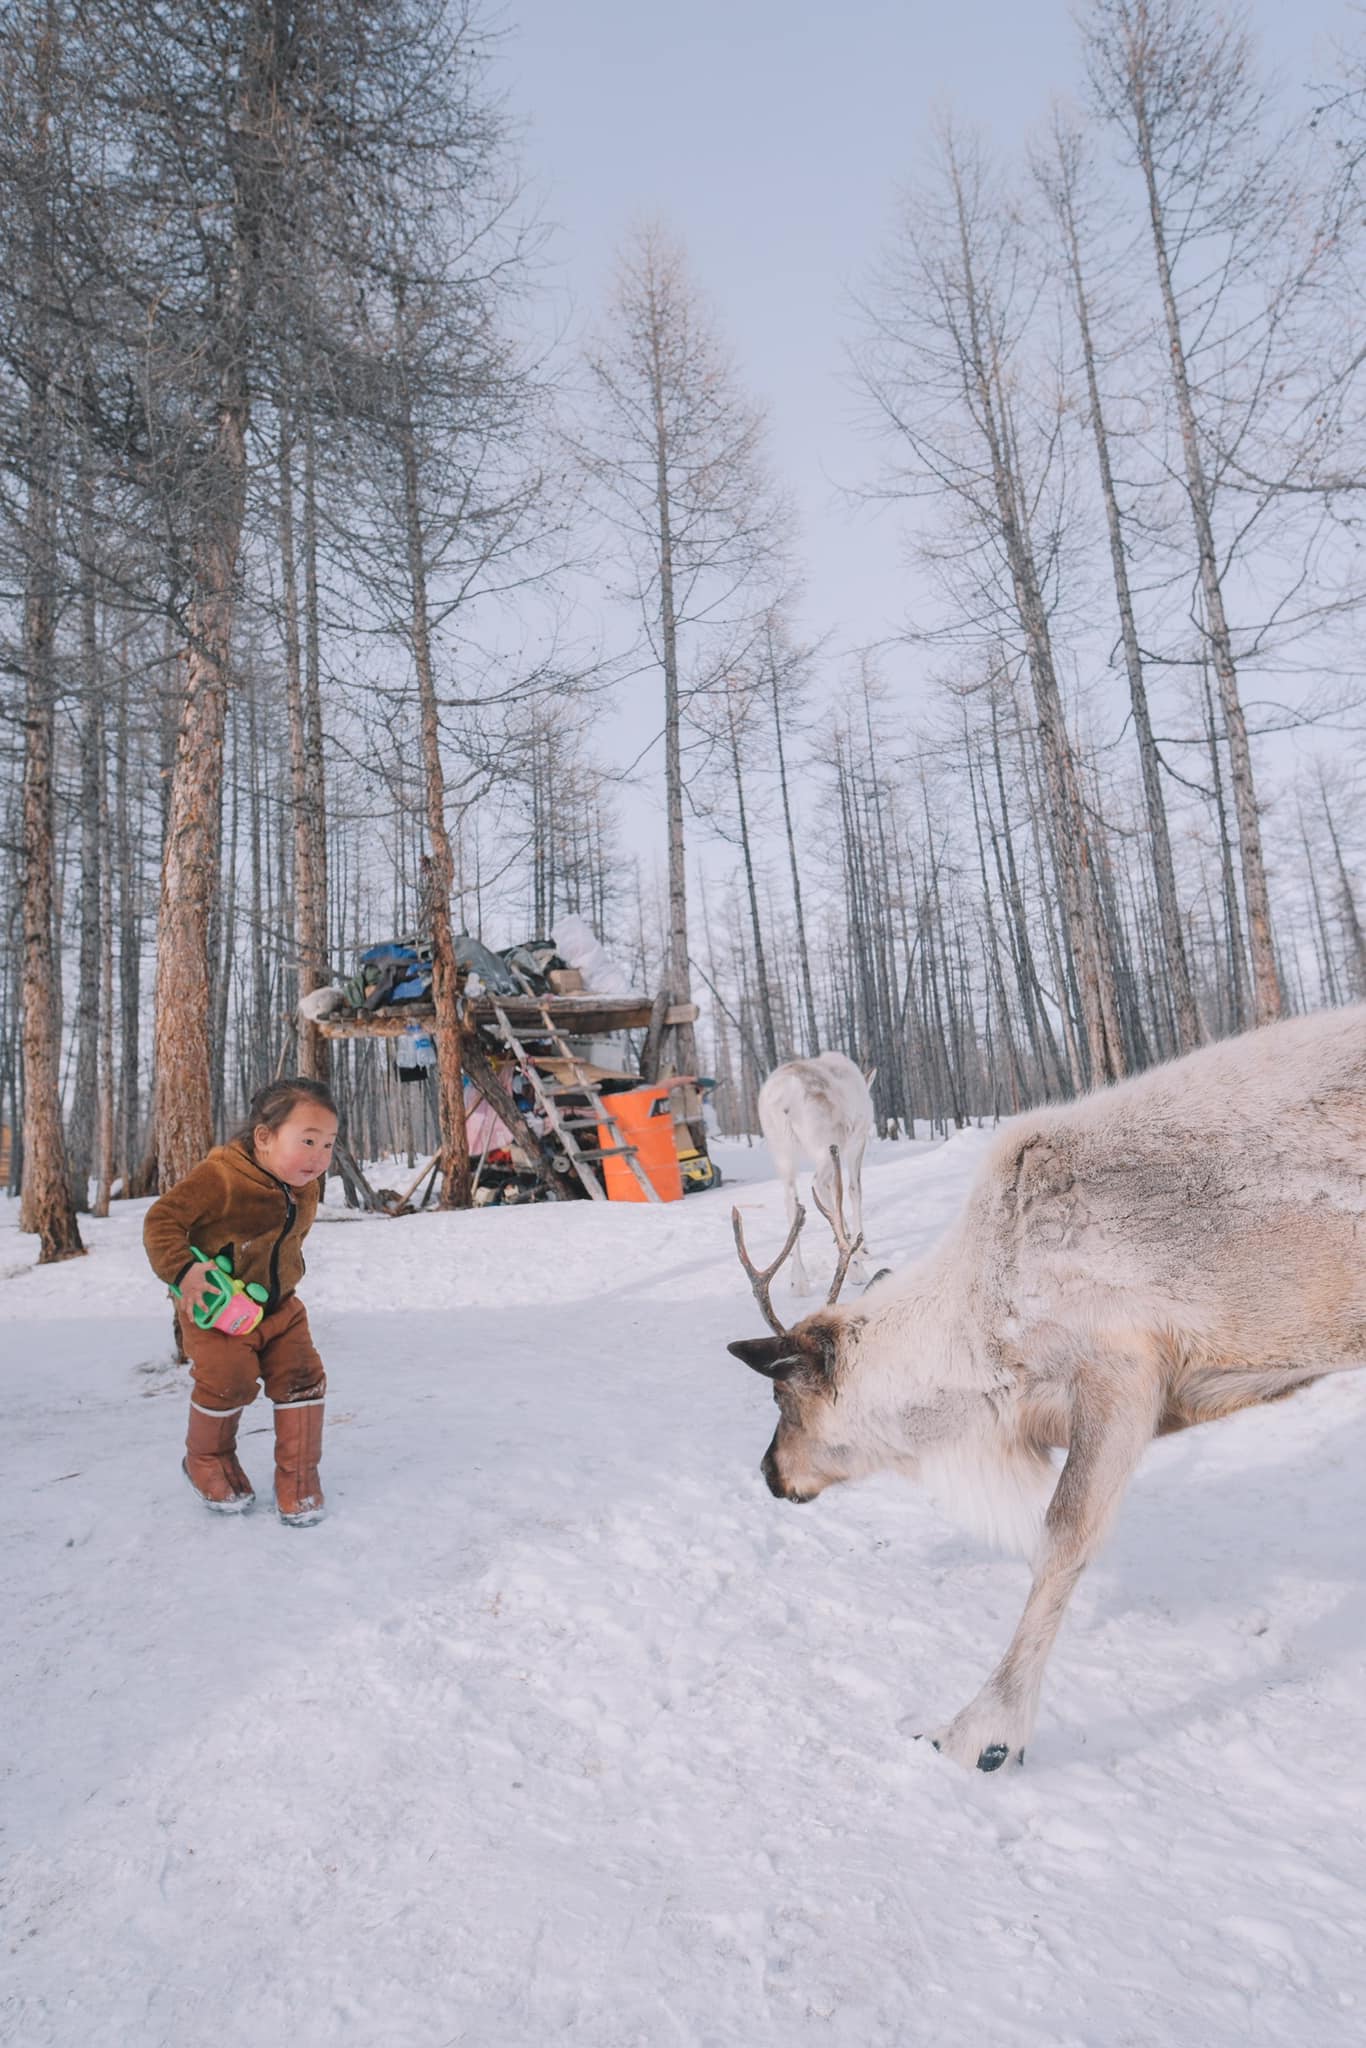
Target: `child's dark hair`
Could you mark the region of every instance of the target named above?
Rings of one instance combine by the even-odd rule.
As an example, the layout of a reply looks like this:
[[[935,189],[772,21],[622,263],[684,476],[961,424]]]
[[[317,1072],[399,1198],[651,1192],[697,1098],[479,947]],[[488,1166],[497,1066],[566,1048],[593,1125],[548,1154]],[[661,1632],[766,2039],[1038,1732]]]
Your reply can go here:
[[[301,1102],[311,1102],[335,1116],[339,1114],[335,1099],[326,1084],[310,1078],[296,1076],[275,1080],[260,1088],[253,1097],[248,1113],[232,1135],[254,1155],[254,1133],[261,1126],[272,1132],[278,1131]]]

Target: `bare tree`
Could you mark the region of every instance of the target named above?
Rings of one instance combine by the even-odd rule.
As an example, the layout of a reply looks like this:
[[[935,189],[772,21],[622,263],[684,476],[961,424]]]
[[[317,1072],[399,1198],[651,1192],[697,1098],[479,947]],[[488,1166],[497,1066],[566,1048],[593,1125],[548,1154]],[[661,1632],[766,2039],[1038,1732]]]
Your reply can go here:
[[[717,758],[704,802],[708,820],[739,849],[748,917],[751,987],[761,1049],[770,1070],[781,1059],[757,869],[755,773],[761,765],[760,750],[767,738],[762,678],[747,665],[736,664],[706,703],[702,716],[715,744]]]
[[[779,789],[792,892],[795,935],[807,1053],[814,1056],[820,1048],[793,809],[788,753],[792,701],[804,684],[811,652],[791,646],[776,608],[769,611],[763,623],[762,666],[767,678],[772,714]]]
[[[1251,262],[1257,241],[1267,233],[1269,195],[1278,191],[1274,162],[1261,146],[1262,95],[1255,78],[1248,38],[1236,21],[1212,14],[1197,0],[1093,0],[1084,32],[1092,94],[1102,115],[1118,131],[1142,179],[1184,462],[1185,490],[1196,543],[1204,629],[1219,690],[1230,755],[1257,1022],[1271,1021],[1282,1009],[1256,788],[1214,526],[1213,496],[1179,279],[1183,259],[1190,256],[1195,276],[1183,302],[1196,324],[1208,333],[1215,316],[1210,297]]]
[[[597,412],[578,447],[606,515],[624,537],[645,629],[662,678],[669,915],[667,982],[676,1001],[691,999],[685,832],[684,728],[689,692],[710,688],[724,670],[736,621],[755,609],[755,582],[774,560],[784,540],[784,522],[764,465],[762,415],[744,396],[687,271],[683,251],[657,223],[636,230],[621,253],[611,317],[588,359]],[[690,1025],[682,1030],[681,1057],[695,1071]]]
[[[469,1205],[469,1170],[463,1098],[461,985],[455,959],[452,908],[457,870],[448,811],[447,739],[453,713],[492,724],[502,708],[486,701],[470,666],[475,604],[533,582],[547,496],[544,473],[531,454],[544,394],[533,367],[512,342],[501,313],[524,276],[528,242],[508,183],[505,126],[495,107],[476,96],[483,52],[477,40],[462,54],[472,76],[461,109],[463,146],[407,205],[377,213],[372,222],[361,346],[350,373],[362,391],[363,472],[369,494],[362,519],[348,522],[345,544],[363,582],[411,657],[416,696],[424,829],[422,912],[432,938],[444,1206]],[[441,675],[443,657],[461,665],[455,683]]]
[[[312,410],[305,404],[304,451],[304,526],[305,604],[301,614],[294,509],[294,410],[285,394],[280,395],[279,514],[286,699],[289,737],[293,854],[294,937],[298,964],[297,993],[302,997],[328,979],[326,793],[319,663]],[[300,1019],[297,1066],[299,1073],[326,1080],[330,1071],[329,1043],[310,1020]]]
[[[925,558],[962,567],[978,586],[965,606],[974,623],[986,614],[996,635],[1002,631],[1008,602],[1031,680],[1059,882],[1085,1033],[1090,1079],[1098,1082],[1124,1073],[1126,1060],[1108,944],[1074,750],[1068,733],[1050,623],[1045,564],[1057,549],[1052,540],[1041,559],[1035,530],[1042,484],[1024,469],[1019,352],[1033,291],[1015,218],[991,176],[981,150],[945,129],[940,153],[938,193],[920,192],[903,207],[901,231],[874,291],[864,304],[866,328],[858,367],[873,413],[895,450],[881,493],[896,499],[941,496],[962,523],[948,536],[941,514],[935,536],[921,543]],[[1052,425],[1042,429],[1046,460]]]
[[[1036,171],[1056,220],[1080,338],[1089,422],[1094,440],[1124,662],[1135,727],[1168,984],[1175,1016],[1178,1049],[1188,1051],[1200,1042],[1200,1025],[1185,950],[1159,758],[1154,738],[1121,515],[1100,388],[1097,352],[1083,252],[1085,198],[1083,140],[1074,125],[1054,114],[1051,159],[1039,163]]]
[[[124,384],[139,396],[142,418],[129,433],[129,464],[138,470],[163,541],[165,587],[179,594],[180,662],[164,833],[154,1036],[157,1162],[163,1179],[184,1172],[211,1140],[222,1047],[212,1045],[217,972],[211,948],[220,866],[220,813],[228,701],[252,523],[256,441],[277,458],[281,435],[269,412],[311,291],[326,278],[333,314],[358,297],[366,275],[369,226],[378,209],[400,209],[470,142],[465,11],[442,0],[330,0],[327,6],[278,6],[274,0],[213,0],[207,9],[179,0],[149,11],[139,0],[110,0],[93,16],[104,76],[111,184],[117,188],[108,263],[120,291]],[[319,971],[322,865],[319,835],[299,823],[308,911],[304,950]],[[316,758],[311,629],[306,637],[302,715],[306,769]],[[303,435],[306,620],[311,508],[308,421]]]
[[[185,1175],[209,1147],[213,1136],[210,932],[219,866],[219,806],[239,550],[245,509],[251,392],[251,327],[260,289],[271,194],[272,138],[292,59],[285,20],[258,2],[241,10],[220,8],[215,23],[223,38],[202,40],[187,92],[182,53],[191,38],[151,36],[142,11],[119,9],[128,84],[138,77],[137,166],[177,202],[167,209],[169,232],[189,238],[190,218],[212,219],[213,229],[196,237],[204,268],[191,277],[170,375],[177,380],[185,451],[193,478],[187,560],[189,592],[181,666],[181,694],[162,868],[154,1035],[157,1171],[164,1186]],[[217,164],[206,163],[200,94],[221,95],[230,111],[220,130],[223,146]],[[211,187],[222,197],[215,213],[204,206]],[[194,360],[199,391],[182,381]]]
[[[3,107],[6,137],[4,240],[8,358],[18,417],[11,474],[18,487],[18,549],[23,592],[19,663],[23,681],[23,752],[20,856],[22,919],[23,1176],[20,1227],[39,1235],[41,1262],[82,1253],[64,1148],[58,1073],[61,1005],[56,955],[54,768],[59,573],[58,507],[62,484],[62,410],[58,359],[71,345],[56,316],[65,298],[57,254],[59,195],[64,186],[64,136],[58,109],[62,22],[56,0],[47,0],[21,26],[33,36],[30,48],[11,36],[5,55]]]

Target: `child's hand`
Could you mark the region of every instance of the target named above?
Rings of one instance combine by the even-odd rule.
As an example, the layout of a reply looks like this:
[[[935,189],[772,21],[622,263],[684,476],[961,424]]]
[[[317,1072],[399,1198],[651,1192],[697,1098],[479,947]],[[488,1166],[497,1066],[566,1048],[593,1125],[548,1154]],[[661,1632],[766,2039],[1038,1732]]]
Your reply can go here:
[[[193,1264],[179,1281],[181,1305],[189,1316],[204,1303],[206,1296],[216,1291],[210,1284],[216,1269],[207,1262]]]

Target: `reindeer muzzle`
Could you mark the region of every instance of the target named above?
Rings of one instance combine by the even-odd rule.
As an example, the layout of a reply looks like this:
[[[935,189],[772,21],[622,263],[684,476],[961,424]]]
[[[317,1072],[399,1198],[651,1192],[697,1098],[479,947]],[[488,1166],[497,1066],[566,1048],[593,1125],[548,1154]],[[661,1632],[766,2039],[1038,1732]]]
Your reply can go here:
[[[806,1504],[816,1496],[791,1489],[780,1475],[771,1445],[761,1464],[760,1470],[770,1491],[776,1498],[798,1504]]]

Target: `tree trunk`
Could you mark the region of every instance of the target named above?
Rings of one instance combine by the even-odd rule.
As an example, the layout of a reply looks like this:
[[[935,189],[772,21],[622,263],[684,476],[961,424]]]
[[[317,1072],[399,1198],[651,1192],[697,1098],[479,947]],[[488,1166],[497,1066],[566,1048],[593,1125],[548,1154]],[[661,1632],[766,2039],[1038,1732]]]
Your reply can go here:
[[[733,700],[727,692],[727,714],[732,768],[735,787],[740,838],[750,916],[757,1001],[765,1051],[770,1070],[779,1064],[779,1053],[772,1008],[745,800],[739,738],[736,726]]]
[[[1225,921],[1225,963],[1227,972],[1224,990],[1227,1017],[1234,1032],[1244,1029],[1249,1020],[1247,973],[1237,887],[1229,837],[1213,702],[1207,675],[1201,673],[1208,747],[1220,850],[1221,882]]]
[[[213,962],[212,1092],[214,1129],[221,1129],[225,1120],[227,1080],[226,1062],[230,998],[234,984],[239,826],[244,774],[239,721],[233,721],[227,856],[211,923],[210,957]],[[241,1092],[247,1102],[266,1076],[257,1026],[264,999],[261,990],[264,938],[260,896],[260,804],[257,784],[259,751],[256,741],[255,679],[248,700],[249,719],[246,771],[251,807],[251,973],[249,983],[254,999],[249,1013],[244,1019],[239,1001],[237,1034],[239,1062],[244,1064]]]
[[[165,1190],[190,1172],[213,1144],[210,928],[217,889],[221,824],[220,814],[234,577],[245,472],[244,411],[226,406],[220,426],[223,483],[237,488],[224,505],[222,525],[196,549],[196,595],[191,604],[183,702],[178,726],[160,892],[154,1034],[156,1183]]]
[[[1262,1024],[1281,1016],[1283,1005],[1277,968],[1252,762],[1224,602],[1212,527],[1209,485],[1201,449],[1170,262],[1143,81],[1133,77],[1133,107],[1139,159],[1146,186],[1152,240],[1167,333],[1172,387],[1175,397],[1186,472],[1187,495],[1196,536],[1206,635],[1217,676],[1229,753],[1252,966],[1255,1023]]]
[[[808,1056],[815,1057],[820,1050],[809,954],[786,761],[777,664],[770,648],[769,673],[771,686],[781,801],[792,888],[798,958],[806,1033],[806,1049]]]
[[[93,1213],[103,1218],[109,1213],[115,1162],[116,1086],[114,1064],[114,961],[113,854],[107,764],[102,730],[100,747],[101,769],[99,803],[101,892],[99,910],[100,969],[97,1188]],[[103,725],[103,702],[96,706]]]
[[[1318,880],[1316,862],[1301,807],[1298,820],[1315,923],[1315,947],[1322,991],[1329,1005],[1335,1006],[1342,1001],[1333,955],[1332,943]]]
[[[1013,1110],[1021,1106],[1026,1086],[1013,1031],[1001,958],[997,925],[987,865],[977,775],[965,716],[964,721],[964,744],[983,905],[982,938],[1000,1029],[1009,1062]],[[987,1006],[988,1028],[990,1017],[990,997]],[[994,1100],[992,1109],[999,1110],[999,1104]],[[982,798],[984,804],[986,792],[983,785]]]
[[[1138,746],[1153,869],[1156,882],[1163,948],[1180,1052],[1189,1051],[1199,1044],[1202,1036],[1184,946],[1168,825],[1132,599],[1125,546],[1099,386],[1071,182],[1072,167],[1063,160],[1054,197],[1063,230],[1081,341],[1092,430],[1095,444],[1124,658]]]
[[[297,933],[300,961],[300,990],[305,993],[325,984],[330,977],[332,959],[327,926],[328,882],[327,800],[320,672],[321,640],[318,575],[315,418],[311,407],[305,408],[303,531],[304,592],[304,664],[302,680],[305,802],[304,809],[308,838],[308,856],[305,875],[296,885],[298,890]],[[301,1036],[299,1072],[326,1082],[331,1075],[332,1043],[314,1030]]]
[[[993,765],[1000,815],[999,831],[994,821],[984,774],[983,797],[991,833],[998,885],[1009,910],[1009,929],[1016,982],[1027,1031],[1045,1093],[1070,1093],[1071,1076],[1057,1045],[1040,986],[1028,924],[1019,865],[1016,858],[1010,808],[1006,791],[997,696],[994,687],[991,698],[991,726]]]
[[[126,652],[120,660],[118,723],[115,772],[115,805],[119,879],[119,975],[120,1059],[118,1157],[123,1196],[131,1193],[139,1133],[139,1048],[141,1009],[141,874],[134,855],[142,834],[133,830],[129,781],[128,671]]]
[[[681,714],[674,579],[675,571],[669,479],[669,447],[657,308],[650,336],[656,495],[657,538],[660,578],[660,607],[665,703],[664,720],[669,920],[667,982],[678,1003],[691,1003],[691,966],[688,935],[687,890],[681,745]],[[695,1032],[691,1023],[678,1027],[677,1044],[683,1071],[694,1076],[697,1071]]]
[[[405,381],[400,431],[411,608],[410,639],[418,688],[427,834],[431,850],[422,862],[432,945],[442,1186],[440,1200],[443,1208],[470,1207],[470,1170],[463,1087],[462,978],[456,966],[451,916],[454,864],[445,813],[446,794],[430,636],[427,583],[415,438]]]
[[[84,462],[78,488],[80,507],[80,627],[83,713],[80,734],[80,865],[75,1074],[67,1123],[67,1144],[71,1180],[78,1207],[86,1209],[97,1147],[102,875],[101,801],[104,778],[102,709],[93,533],[92,482]]]
[[[212,437],[196,476],[196,519],[190,545],[190,599],[161,874],[154,1032],[154,1148],[158,1184],[166,1189],[187,1174],[213,1144],[211,926],[219,879],[222,786],[238,557],[245,511],[249,412],[248,350],[257,284],[260,191],[245,166],[238,181],[231,261],[212,339],[217,369],[217,404]],[[257,134],[273,56],[268,32],[251,39],[241,67],[233,116],[241,136]]]
[[[30,489],[26,538],[30,551],[24,612],[25,736],[21,831],[23,925],[22,1036],[23,1078],[23,1174],[20,1228],[39,1236],[41,1264],[81,1253],[83,1249],[71,1193],[62,1128],[58,1065],[56,977],[53,943],[54,888],[52,558],[51,491],[36,471]]]
[[[1326,791],[1320,790],[1325,820],[1332,846],[1337,874],[1340,907],[1347,943],[1347,976],[1352,995],[1358,999],[1366,997],[1366,936],[1363,931],[1354,891],[1344,861],[1336,825],[1329,808]]]
[[[1067,733],[1042,589],[1023,511],[1018,467],[999,353],[986,329],[971,247],[961,179],[956,161],[952,169],[968,327],[964,365],[990,464],[997,518],[1027,652],[1041,752],[1048,784],[1059,885],[1077,979],[1093,1086],[1120,1077],[1125,1070],[1124,1053],[1075,761]]]
[[[37,57],[41,105],[35,178],[38,184],[30,244],[34,331],[27,425],[22,648],[24,675],[24,749],[21,811],[23,1143],[23,1177],[19,1228],[39,1236],[41,1264],[84,1252],[70,1188],[61,1119],[58,1036],[59,1003],[54,948],[55,831],[53,761],[55,735],[55,637],[58,459],[55,401],[49,374],[45,308],[54,300],[49,133],[52,69],[56,59],[55,26],[49,9]]]
[[[324,983],[326,977],[325,896],[316,871],[322,792],[313,761],[303,675],[293,508],[292,425],[287,403],[282,405],[278,461],[280,498],[280,542],[285,660],[285,693],[289,743],[293,865],[293,947],[297,972],[296,1000]],[[300,1075],[325,1079],[327,1042],[313,1021],[296,1015],[298,1036],[295,1066]]]

